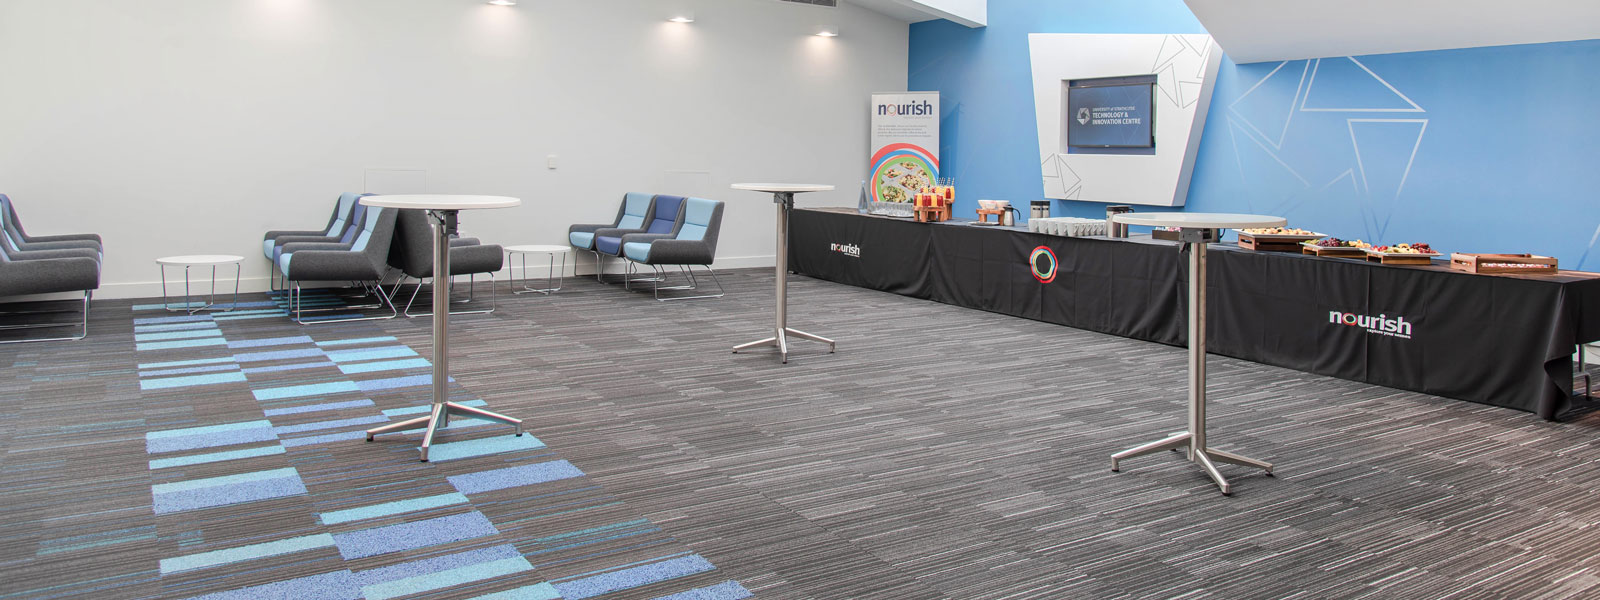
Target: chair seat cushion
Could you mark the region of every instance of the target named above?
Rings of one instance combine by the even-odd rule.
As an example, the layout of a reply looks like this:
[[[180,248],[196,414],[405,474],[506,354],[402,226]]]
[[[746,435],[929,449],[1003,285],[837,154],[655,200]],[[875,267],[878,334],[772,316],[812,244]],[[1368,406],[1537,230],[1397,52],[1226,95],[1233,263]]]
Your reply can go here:
[[[651,245],[650,243],[638,242],[631,242],[624,245],[624,254],[631,260],[642,263],[648,263]]]
[[[600,236],[595,239],[594,250],[606,254],[614,256],[620,255],[621,237]]]
[[[594,239],[595,235],[591,232],[571,232],[569,235],[569,243],[576,248],[587,250],[593,249]]]

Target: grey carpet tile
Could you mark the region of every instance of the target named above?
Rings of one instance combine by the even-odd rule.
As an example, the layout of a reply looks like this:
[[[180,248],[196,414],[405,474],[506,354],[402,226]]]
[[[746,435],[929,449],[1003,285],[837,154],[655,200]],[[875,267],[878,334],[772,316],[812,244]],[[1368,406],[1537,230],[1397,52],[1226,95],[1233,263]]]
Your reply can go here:
[[[98,302],[84,342],[0,347],[0,517],[1,597],[175,598],[345,569],[361,573],[445,554],[514,545],[532,567],[511,579],[559,584],[635,562],[692,553],[716,569],[611,591],[600,598],[653,598],[733,582],[763,598],[1564,598],[1600,596],[1599,413],[1586,411],[1554,424],[1528,414],[1212,357],[1210,435],[1215,446],[1274,462],[1276,477],[1225,465],[1236,495],[1222,498],[1204,474],[1173,452],[1134,459],[1112,474],[1108,455],[1184,427],[1184,350],[795,277],[791,279],[791,327],[837,339],[840,351],[796,339],[786,366],[768,349],[731,354],[731,346],[766,336],[773,324],[770,270],[721,272],[726,298],[671,303],[578,277],[554,295],[500,296],[497,312],[452,319],[452,396],[522,418],[545,449],[421,465],[407,437],[367,445],[351,438],[292,447],[286,453],[168,470],[151,468],[145,433],[267,417],[285,440],[359,431],[375,412],[425,403],[426,387],[332,388],[314,398],[258,399],[261,390],[350,384],[426,375],[426,368],[343,375],[302,355],[250,359],[248,379],[172,389],[140,389],[162,351],[135,350],[135,319],[165,316],[122,302]],[[156,562],[233,542],[355,532],[468,513],[483,514],[497,533],[380,555],[351,557],[329,547],[196,572],[160,573]],[[559,459],[569,461],[584,477],[471,495],[471,502],[352,525],[321,526],[316,515],[388,500],[451,494],[450,477]],[[152,486],[239,473],[292,469],[308,492],[174,515],[152,513]],[[271,315],[218,325],[229,341],[393,337],[391,344],[431,357],[429,322],[415,319],[304,327]],[[471,598],[506,589],[512,583],[476,581],[404,597]],[[496,427],[445,434],[444,440],[503,437]],[[297,413],[312,402],[339,406]]]

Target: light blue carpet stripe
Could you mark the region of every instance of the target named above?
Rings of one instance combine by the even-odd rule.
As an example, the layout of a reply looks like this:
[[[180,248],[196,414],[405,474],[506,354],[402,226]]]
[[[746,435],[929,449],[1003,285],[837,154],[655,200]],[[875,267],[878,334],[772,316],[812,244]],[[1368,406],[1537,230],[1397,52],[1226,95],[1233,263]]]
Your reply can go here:
[[[320,522],[324,525],[330,525],[414,512],[428,509],[468,503],[467,497],[459,493],[448,493],[438,495],[383,503],[355,508],[324,512],[319,515]]]
[[[499,560],[522,557],[521,553],[513,544],[502,544],[484,548],[396,564],[360,571],[355,574],[357,584],[363,586],[373,585]]]
[[[362,440],[366,437],[364,431],[355,431],[293,438],[281,440],[281,444],[286,447],[297,447],[327,443],[345,441]]]
[[[559,594],[553,586],[547,582],[536,584],[476,597],[469,600],[560,600]]]
[[[199,569],[256,559],[293,553],[314,549],[335,546],[333,535],[325,533],[324,533],[207,552],[160,560],[160,570],[163,575],[184,571]]]
[[[146,443],[147,453],[154,454],[192,450],[225,446],[277,441],[277,437],[268,426],[257,428],[168,438],[148,439]]]
[[[315,348],[310,349],[288,350],[235,354],[232,359],[240,363],[302,358],[319,357],[323,356],[323,351]]]
[[[334,539],[344,560],[350,560],[450,543],[458,541],[495,535],[499,532],[484,514],[476,511],[335,534]]]
[[[281,435],[300,433],[345,427],[357,425],[365,425],[388,422],[389,418],[382,415],[371,416],[315,422],[285,426],[274,427],[274,433]]]
[[[431,363],[426,359],[415,358],[411,359],[394,360],[352,364],[339,364],[340,371],[346,374],[354,374],[430,367]]]
[[[365,316],[363,313],[356,312],[344,313],[326,315],[312,316],[303,316],[302,321],[312,322],[334,320],[343,319],[360,318]]]
[[[469,494],[530,485],[583,476],[581,471],[565,459],[547,462],[497,469],[475,473],[450,476],[446,479],[462,493]],[[429,452],[431,460],[438,447]]]
[[[169,307],[186,309],[191,307],[204,306],[205,301],[196,301],[192,302],[172,302],[168,304],[162,304],[158,303],[152,304],[140,304],[131,306],[131,310],[138,311],[160,310]]]
[[[390,582],[363,587],[362,591],[366,600],[389,600],[397,597],[450,587],[463,584],[532,570],[532,566],[525,558],[517,557],[478,564]]]
[[[235,362],[235,358],[231,357],[225,357],[202,359],[175,361],[151,363],[143,363],[136,366],[140,369],[148,369],[163,368],[226,363],[231,363]]]
[[[294,496],[308,494],[303,482],[298,476],[251,481],[247,481],[198,489],[192,489],[152,495],[152,510],[157,515]]]
[[[242,372],[248,374],[276,372],[335,366],[335,363],[324,361],[317,361],[317,362],[280,365],[265,367],[254,367],[242,369]]]
[[[352,345],[385,342],[393,342],[398,340],[393,336],[382,336],[376,337],[361,338],[342,340],[333,340],[316,342],[317,345],[323,347],[335,346]]]
[[[525,434],[521,436],[505,435],[473,440],[435,444],[430,448],[429,456],[430,462],[440,462],[503,453],[536,449],[546,447],[541,441],[529,434]]]
[[[357,383],[361,390],[371,392],[407,387],[431,386],[431,375],[417,375],[362,381]],[[450,382],[454,382],[454,378],[450,378]]]
[[[273,409],[263,411],[266,416],[276,416],[346,409],[370,406],[374,405],[373,401],[369,399],[350,401],[304,405]]]
[[[136,333],[133,339],[137,342],[150,342],[168,340],[190,339],[208,337],[216,337],[222,335],[221,331],[214,328],[202,328],[164,332],[142,333]]]
[[[257,481],[293,477],[298,479],[298,471],[292,467],[278,469],[230,475],[153,485],[152,492],[157,495]]]
[[[135,345],[135,351],[167,350],[174,349],[225,345],[227,341],[219,337],[163,342],[139,343]]]
[[[172,331],[215,328],[217,324],[207,321],[202,322],[196,322],[135,326],[135,333],[146,333],[168,331]]]
[[[654,600],[740,600],[752,597],[753,593],[734,580],[730,580],[722,583],[657,598]]]
[[[426,404],[422,405],[383,410],[383,414],[392,417],[427,414],[431,411],[431,404]],[[466,406],[479,407],[485,406],[487,403],[480,399],[461,402],[458,403]]]
[[[212,320],[212,316],[208,314],[198,314],[196,315],[186,315],[163,317],[139,318],[134,320],[134,325],[148,325],[204,321]]]
[[[327,352],[327,357],[336,362],[348,362],[419,356],[417,352],[406,346],[393,346],[393,347],[353,350],[335,351]]]
[[[209,366],[168,369],[148,371],[141,371],[137,374],[141,377],[152,377],[199,373],[208,373],[226,371],[234,371],[239,369],[238,365],[234,364],[223,364]]]
[[[716,567],[699,555],[690,555],[570,581],[554,584],[565,600],[581,600],[617,591],[638,587],[689,575],[710,571]]]
[[[347,570],[335,572],[199,596],[187,600],[356,600],[362,597],[360,588],[356,586],[351,572]]]
[[[294,336],[290,337],[284,337],[249,340],[230,341],[227,346],[232,349],[248,348],[312,343],[312,339],[307,336]]]
[[[215,320],[220,321],[247,320],[251,319],[274,318],[282,318],[287,316],[287,312],[282,311],[278,311],[271,314],[257,314],[235,315],[224,315],[215,317]]]
[[[162,459],[156,459],[149,461],[149,468],[153,470],[173,467],[194,465],[265,456],[283,454],[286,450],[280,445],[272,445],[252,448]]]
[[[268,428],[272,426],[270,421],[263,420],[214,425],[147,432],[145,436],[147,440],[207,434],[247,429]]]
[[[347,381],[332,382],[263,389],[253,391],[253,395],[258,401],[300,397],[337,394],[337,393],[362,391],[356,383]]]
[[[246,382],[246,375],[241,372],[230,372],[178,377],[140,380],[140,390],[168,389],[172,388],[231,383]]]

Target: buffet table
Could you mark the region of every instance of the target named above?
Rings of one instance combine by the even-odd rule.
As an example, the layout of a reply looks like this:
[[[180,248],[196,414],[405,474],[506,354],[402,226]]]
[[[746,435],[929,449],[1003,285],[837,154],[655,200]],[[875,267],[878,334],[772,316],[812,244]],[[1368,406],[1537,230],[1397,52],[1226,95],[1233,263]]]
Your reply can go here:
[[[1215,244],[1209,260],[1209,352],[1324,375],[1533,412],[1552,420],[1571,407],[1572,355],[1577,344],[1600,340],[1600,275],[1576,272],[1547,275],[1477,275],[1450,270],[1443,260],[1431,266],[1389,266],[1351,259],[1241,250],[1230,244]],[[1059,237],[959,220],[933,224],[856,213],[854,209],[795,209],[792,215],[789,269],[815,278],[1170,345],[1185,345],[1186,277],[1176,243],[1139,236],[1124,239]],[[1040,246],[1054,254],[1052,278],[1036,277],[1033,255]]]

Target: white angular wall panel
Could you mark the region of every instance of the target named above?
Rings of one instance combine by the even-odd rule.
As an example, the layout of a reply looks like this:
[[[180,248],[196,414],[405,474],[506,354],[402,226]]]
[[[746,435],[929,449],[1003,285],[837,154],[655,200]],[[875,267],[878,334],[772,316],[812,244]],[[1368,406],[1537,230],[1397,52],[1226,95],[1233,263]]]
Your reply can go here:
[[[1222,53],[1207,35],[1124,34],[1030,34],[1029,39],[1044,191],[1047,198],[1141,205],[1183,206]],[[1062,131],[1063,81],[1156,74],[1158,88],[1154,95],[1155,153],[1150,155],[1068,153]]]

